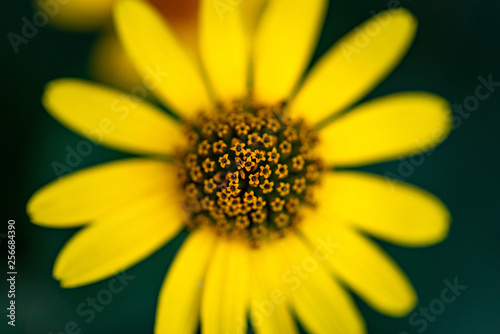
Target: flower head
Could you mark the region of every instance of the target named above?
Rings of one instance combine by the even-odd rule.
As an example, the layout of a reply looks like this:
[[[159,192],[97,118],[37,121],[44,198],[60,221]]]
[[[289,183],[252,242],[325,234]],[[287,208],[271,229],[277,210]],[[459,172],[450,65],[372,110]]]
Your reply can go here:
[[[151,157],[128,159],[74,173],[38,191],[27,205],[32,221],[50,227],[86,226],[60,251],[53,274],[66,287],[92,283],[136,264],[167,242],[185,226],[191,233],[177,254],[160,293],[155,332],[195,332],[200,317],[202,333],[244,333],[249,313],[252,326],[263,332],[294,333],[298,331],[290,308],[310,333],[363,333],[364,323],[344,285],[382,313],[398,317],[411,311],[417,299],[410,282],[392,260],[363,233],[401,245],[420,246],[442,241],[448,231],[449,215],[443,204],[433,196],[410,185],[361,172],[340,170],[336,167],[352,167],[418,153],[442,141],[450,128],[448,103],[436,95],[418,92],[398,93],[361,104],[341,116],[392,69],[408,48],[416,27],[414,16],[401,8],[379,14],[355,30],[330,49],[301,81],[302,72],[306,69],[328,1],[269,0],[253,37],[242,23],[242,8],[236,5],[223,12],[210,0],[202,1],[200,9],[200,64],[178,41],[159,14],[141,0],[120,0],[115,9],[116,25],[124,45],[147,86],[179,117],[173,119],[152,105],[101,86],[74,79],[62,79],[49,84],[43,103],[54,117],[81,134],[104,145],[129,152],[155,156],[174,155],[170,162]],[[263,314],[261,305],[272,299],[274,309],[270,314]],[[355,43],[366,34],[371,42],[361,46]]]
[[[297,222],[296,212],[286,212],[284,202],[280,205],[274,205],[271,199],[280,196],[281,190],[274,187],[275,181],[284,179],[294,183],[292,188],[298,199],[306,203],[303,190],[307,187],[312,189],[317,183],[318,179],[306,181],[304,168],[296,168],[298,163],[301,167],[312,165],[319,171],[323,168],[318,158],[311,154],[306,161],[297,150],[292,152],[289,148],[292,144],[298,148],[305,147],[312,150],[316,144],[317,139],[315,131],[306,127],[302,122],[290,122],[283,124],[283,113],[282,106],[268,108],[255,105],[250,101],[242,105],[219,106],[217,110],[199,114],[195,120],[187,124],[187,137],[194,137],[190,132],[198,134],[197,140],[179,148],[177,163],[183,174],[190,176],[193,170],[197,172],[194,178],[183,179],[179,184],[180,192],[188,194],[185,198],[186,219],[190,220],[189,226],[195,226],[199,215],[205,216],[204,223],[210,220],[215,227],[218,217],[213,219],[213,212],[225,211],[217,205],[207,210],[199,210],[197,203],[192,201],[191,191],[187,192],[188,189],[198,189],[198,193],[201,198],[208,196],[215,200],[230,187],[231,195],[220,203],[228,213],[224,230],[218,229],[219,234],[238,236],[249,241],[254,247],[273,236],[283,236],[287,231],[296,229],[291,222]],[[234,142],[231,150],[227,153],[205,149],[200,150],[204,143],[208,143],[214,134],[201,131],[205,124],[225,125],[226,132],[224,141],[218,140],[221,146],[228,147]],[[234,206],[226,206],[227,201],[238,198],[243,203],[255,204],[257,197],[261,198],[261,203],[270,203],[272,209],[263,204],[257,208],[235,214]],[[283,147],[266,148],[260,140],[263,134],[273,134],[276,138],[277,143],[286,143],[285,154],[281,154]],[[275,167],[274,178],[264,155],[275,152],[280,162]],[[278,213],[263,218],[260,214],[257,221],[253,220],[255,210],[273,211]],[[241,123],[253,133],[247,136],[238,133]],[[273,123],[272,119],[281,125],[276,133],[265,125]],[[299,132],[304,135],[299,138],[286,136],[291,132]],[[261,226],[258,234],[250,233],[256,225]],[[278,214],[283,211],[288,219],[281,218],[276,224],[275,217],[286,217]],[[214,183],[215,175],[219,175],[218,182]],[[197,171],[204,171],[202,177]],[[219,161],[221,165],[216,165],[214,161]],[[255,123],[255,118],[262,121]],[[241,192],[240,189],[249,189]],[[190,207],[189,202],[195,205]]]

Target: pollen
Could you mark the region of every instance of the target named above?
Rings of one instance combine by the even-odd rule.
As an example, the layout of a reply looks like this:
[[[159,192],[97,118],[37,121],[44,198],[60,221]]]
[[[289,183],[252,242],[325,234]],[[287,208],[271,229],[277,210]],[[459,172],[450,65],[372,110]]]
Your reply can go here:
[[[209,226],[222,237],[246,239],[252,246],[257,247],[265,241],[283,237],[296,229],[301,220],[300,211],[302,206],[314,206],[314,190],[320,181],[324,168],[314,151],[318,141],[315,131],[300,119],[295,120],[285,115],[285,104],[266,106],[246,101],[237,101],[228,105],[218,104],[215,109],[202,112],[193,120],[187,121],[185,126],[186,144],[178,149],[175,162],[178,167],[178,180],[181,190],[183,205],[186,215],[186,227],[190,229]]]

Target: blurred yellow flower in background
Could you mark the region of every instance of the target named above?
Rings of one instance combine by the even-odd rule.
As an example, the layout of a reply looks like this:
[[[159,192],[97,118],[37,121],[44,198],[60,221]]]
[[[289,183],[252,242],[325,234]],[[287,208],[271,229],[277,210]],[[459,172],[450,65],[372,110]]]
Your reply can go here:
[[[129,59],[117,38],[116,34],[111,23],[111,7],[105,7],[107,12],[104,31],[94,47],[90,61],[90,70],[92,77],[100,81],[128,91],[141,84],[141,79],[134,69]],[[174,31],[188,48],[196,52],[197,38],[197,24],[199,0],[143,0],[152,3],[168,21]]]
[[[51,23],[58,28],[80,32],[100,31],[101,35],[95,44],[90,57],[89,72],[93,78],[104,83],[129,91],[134,87],[141,84],[141,79],[137,74],[118,40],[112,24],[112,9],[117,0],[72,0],[65,3],[58,4],[55,15],[48,15],[51,19]],[[199,0],[143,0],[152,4],[166,19],[174,31],[185,45],[195,53],[197,50],[197,36],[198,26]],[[250,29],[254,27],[258,16],[267,0],[253,0],[240,2],[246,11],[245,22]],[[43,5],[45,2],[37,0],[35,4],[39,10],[49,12],[54,11],[56,7]],[[221,11],[225,11],[224,2],[218,1],[222,3]]]
[[[368,20],[329,49],[304,77],[329,1],[269,0],[253,34],[244,21],[246,9],[236,2],[226,11],[211,0],[200,1],[199,58],[180,41],[160,12],[141,0],[120,0],[115,6],[115,22],[121,41],[142,80],[164,105],[179,116],[174,119],[152,104],[101,85],[77,79],[62,79],[49,83],[42,102],[53,117],[76,132],[109,147],[146,157],[127,159],[73,173],[37,191],[26,206],[33,223],[53,228],[84,227],[62,248],[54,267],[54,275],[64,287],[74,287],[102,280],[145,259],[185,227],[191,232],[174,260],[159,295],[155,332],[194,333],[201,319],[202,333],[246,333],[247,314],[256,333],[297,333],[294,314],[310,333],[364,333],[366,326],[347,289],[359,295],[370,306],[386,315],[401,316],[413,309],[417,297],[409,281],[392,259],[366,234],[406,247],[424,246],[439,242],[447,235],[450,217],[446,207],[434,196],[411,185],[362,172],[341,170],[419,153],[440,143],[448,134],[451,123],[448,103],[440,97],[426,92],[400,92],[354,106],[397,65],[411,44],[416,30],[416,19],[405,9],[388,10]]]

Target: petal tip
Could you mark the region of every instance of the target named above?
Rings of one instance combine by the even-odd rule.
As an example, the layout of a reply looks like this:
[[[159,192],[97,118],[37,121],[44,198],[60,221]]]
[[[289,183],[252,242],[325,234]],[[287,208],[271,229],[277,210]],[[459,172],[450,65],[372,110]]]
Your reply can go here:
[[[448,210],[446,206],[441,202],[440,205],[441,205],[441,209],[443,212],[443,216],[440,223],[440,228],[438,229],[437,230],[436,234],[435,243],[438,243],[444,240],[445,240],[449,233],[450,228],[452,219],[451,214]]]
[[[36,201],[35,203],[36,197],[35,199],[36,194],[32,195],[26,204],[26,209],[25,207],[26,213],[30,219],[31,221],[35,210],[34,205],[35,207]]]
[[[40,205],[40,195],[39,191],[36,191],[30,198],[26,204],[26,213],[30,221],[34,224],[39,225],[43,225],[44,219],[41,217],[40,212],[42,211]]]
[[[440,212],[436,216],[435,221],[434,228],[429,230],[426,237],[423,237],[419,240],[415,240],[412,244],[404,245],[410,247],[425,247],[434,245],[439,243],[445,240],[449,233],[452,218],[450,213],[445,205],[438,198],[434,197],[434,199],[436,206],[436,212]]]
[[[54,279],[58,281],[61,288],[73,288],[81,286],[92,283],[93,282],[83,282],[76,277],[68,274],[68,270],[62,266],[59,260],[61,253],[59,253],[58,257],[55,262],[52,275]]]
[[[45,85],[41,100],[44,107],[51,113],[53,112],[53,107],[56,101],[68,93],[68,89],[70,89],[79,84],[85,84],[85,80],[73,78],[59,78],[49,82]]]
[[[51,102],[53,94],[54,96],[54,91],[59,87],[61,83],[64,79],[57,79],[47,83],[44,88],[44,90],[41,99],[42,105],[48,110],[50,110]]]
[[[411,288],[411,290],[407,296],[407,299],[403,300],[402,300],[400,304],[391,309],[384,310],[384,314],[394,317],[403,317],[407,315],[414,309],[417,304],[418,300],[418,298],[413,288]]]
[[[409,9],[400,7],[400,8],[391,9],[386,12],[391,13],[389,14],[394,15],[406,20],[411,23],[416,25],[418,22],[417,18],[415,17]]]
[[[80,286],[79,284],[75,284],[72,282],[68,282],[67,280],[59,279],[55,278],[60,281],[59,282],[60,287],[65,289],[74,288]]]
[[[418,25],[418,19],[412,13],[412,12],[405,8],[398,8],[394,9],[386,10],[387,15],[389,15],[391,19],[395,19],[399,21],[399,23],[404,27],[405,25],[410,33],[409,36],[409,40],[412,40],[416,32]]]

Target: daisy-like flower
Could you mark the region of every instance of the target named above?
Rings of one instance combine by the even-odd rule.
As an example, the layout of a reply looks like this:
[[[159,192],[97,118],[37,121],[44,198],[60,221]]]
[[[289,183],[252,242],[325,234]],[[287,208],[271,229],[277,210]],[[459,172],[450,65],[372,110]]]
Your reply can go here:
[[[99,31],[100,35],[93,48],[90,55],[89,71],[92,77],[99,81],[115,87],[129,91],[136,86],[141,85],[141,79],[137,74],[117,38],[116,33],[112,28],[111,20],[112,16],[112,9],[117,0],[73,0],[69,1],[45,0],[32,0],[38,11],[45,12],[49,18],[52,25],[65,30],[82,31]],[[193,50],[197,50],[198,13],[200,0],[143,0],[153,5],[169,23],[174,31],[180,38],[185,46]],[[249,29],[253,29],[260,10],[267,0],[254,0],[250,1],[240,1],[245,8],[245,23]],[[216,0],[213,2],[218,5],[221,11],[231,9],[232,5],[224,7],[224,1]]]
[[[100,33],[90,55],[89,70],[94,79],[121,89],[129,90],[141,84],[141,79],[135,71],[118,40],[115,32],[112,28],[112,9],[117,0],[74,0],[68,1],[46,0],[32,0],[38,11],[43,12],[48,16],[52,25],[61,29],[76,31],[95,31]],[[176,34],[181,37],[185,46],[195,49],[197,44],[197,21],[199,0],[143,0],[155,6],[164,17],[168,20]]]
[[[410,45],[416,29],[415,18],[405,9],[388,10],[368,20],[333,46],[303,79],[326,9],[327,0],[271,0],[265,8],[254,36],[242,24],[242,7],[235,3],[221,7],[211,0],[202,1],[200,9],[200,60],[185,49],[159,14],[143,1],[123,0],[115,6],[115,22],[122,41],[136,68],[159,99],[180,116],[174,119],[156,107],[137,98],[84,80],[62,79],[49,83],[42,102],[55,118],[78,133],[108,147],[144,155],[76,172],[39,190],[27,205],[33,223],[50,227],[83,227],[59,253],[53,272],[63,287],[75,287],[102,280],[143,260],[186,227],[190,232],[169,270],[159,296],[155,329],[157,333],[194,333],[200,322],[202,333],[245,333],[248,318],[257,333],[297,333],[294,316],[312,333],[364,333],[365,325],[348,291],[356,293],[373,308],[392,317],[407,314],[416,304],[416,294],[403,272],[366,234],[403,246],[426,246],[442,240],[448,232],[449,214],[444,205],[430,194],[410,185],[366,173],[344,169],[420,153],[442,141],[451,128],[448,102],[433,94],[421,92],[397,93],[352,107],[393,69]]]

